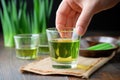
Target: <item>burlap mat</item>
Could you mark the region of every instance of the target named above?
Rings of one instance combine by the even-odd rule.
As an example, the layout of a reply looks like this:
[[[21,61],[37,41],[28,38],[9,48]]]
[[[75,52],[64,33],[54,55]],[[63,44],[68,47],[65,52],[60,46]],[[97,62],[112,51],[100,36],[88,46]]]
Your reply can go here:
[[[39,61],[33,62],[21,67],[20,70],[22,72],[27,72],[25,71],[35,73],[43,75],[50,75],[54,74],[65,75],[70,75],[79,77],[84,78],[88,78],[92,73],[103,65],[111,59],[115,54],[114,52],[111,56],[104,58],[89,58],[81,57],[80,55],[79,60],[78,67],[74,69],[56,69],[51,66],[51,62],[50,57],[44,59]]]

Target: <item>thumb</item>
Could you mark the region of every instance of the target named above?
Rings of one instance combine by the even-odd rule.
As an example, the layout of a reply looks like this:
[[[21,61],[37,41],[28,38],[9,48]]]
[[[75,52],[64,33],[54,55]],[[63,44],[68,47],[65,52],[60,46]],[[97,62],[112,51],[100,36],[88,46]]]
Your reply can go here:
[[[93,15],[92,10],[90,10],[87,8],[83,8],[83,9],[81,13],[78,18],[77,22],[76,23],[76,30],[78,31],[76,31],[78,35],[82,35],[81,36],[85,34],[83,33],[85,33],[90,22]]]

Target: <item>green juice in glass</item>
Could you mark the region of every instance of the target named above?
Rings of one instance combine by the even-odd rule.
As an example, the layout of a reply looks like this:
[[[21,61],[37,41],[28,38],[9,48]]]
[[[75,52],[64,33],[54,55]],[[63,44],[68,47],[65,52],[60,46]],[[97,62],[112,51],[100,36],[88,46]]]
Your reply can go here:
[[[48,45],[39,45],[39,49],[38,47],[39,51],[39,53],[42,54],[49,54],[49,49]]]
[[[77,64],[73,62],[76,62],[77,58],[78,58],[79,54],[80,40],[65,39],[55,39],[50,41],[49,42],[50,51],[50,55],[52,59],[53,62],[54,60],[55,64],[53,64],[53,67],[58,68],[63,68],[61,67],[66,68],[71,68],[71,65]],[[60,65],[57,65],[58,62]]]
[[[37,58],[37,48],[19,48],[21,49],[16,49],[16,55],[18,58],[25,59],[33,59]]]

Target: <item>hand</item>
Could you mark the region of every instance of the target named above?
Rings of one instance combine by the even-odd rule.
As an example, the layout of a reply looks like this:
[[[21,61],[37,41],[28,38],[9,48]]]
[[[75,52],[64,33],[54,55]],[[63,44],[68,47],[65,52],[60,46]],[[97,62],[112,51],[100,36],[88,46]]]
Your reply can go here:
[[[60,5],[57,11],[56,16],[56,27],[58,30],[62,30],[69,29],[75,27],[76,27],[76,30],[77,34],[81,35],[85,35],[83,34],[85,33],[90,22],[94,14],[95,14],[101,11],[111,8],[116,5],[116,4],[120,2],[120,0],[63,0]]]

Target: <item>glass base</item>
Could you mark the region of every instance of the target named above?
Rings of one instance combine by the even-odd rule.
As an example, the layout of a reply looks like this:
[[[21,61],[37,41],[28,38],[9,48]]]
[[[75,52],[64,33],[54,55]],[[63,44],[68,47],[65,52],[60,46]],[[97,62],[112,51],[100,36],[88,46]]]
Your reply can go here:
[[[37,57],[33,57],[25,56],[27,57],[19,56],[16,55],[17,58],[22,59],[32,59],[30,60],[35,59],[38,57],[36,56]]]
[[[77,67],[77,63],[76,62],[66,63],[59,63],[52,61],[52,66],[53,68],[62,69],[63,69],[76,68]]]

